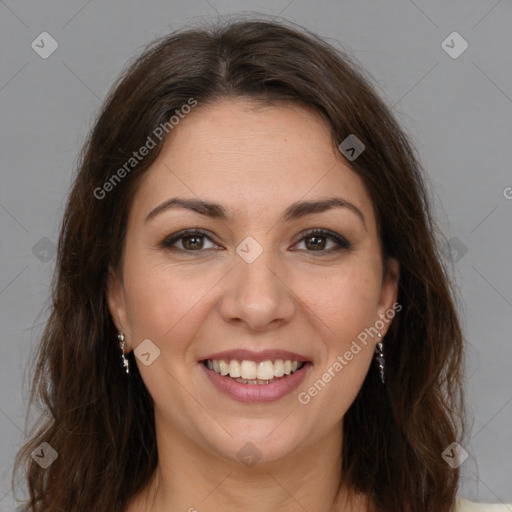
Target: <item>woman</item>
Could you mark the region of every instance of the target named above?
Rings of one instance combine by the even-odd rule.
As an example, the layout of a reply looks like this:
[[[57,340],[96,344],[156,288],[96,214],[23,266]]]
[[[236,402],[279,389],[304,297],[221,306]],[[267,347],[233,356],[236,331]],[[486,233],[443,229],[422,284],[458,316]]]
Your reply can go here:
[[[460,465],[447,463],[446,450],[456,458],[464,430],[462,384],[463,340],[450,285],[436,248],[435,229],[419,164],[403,132],[356,65],[314,35],[275,23],[252,21],[176,33],[155,42],[126,70],[108,97],[84,149],[63,222],[52,310],[40,350],[32,389],[49,412],[17,456],[17,466],[25,469],[30,496],[26,511],[270,511],[422,511],[507,510],[501,505],[479,506],[455,499]]]

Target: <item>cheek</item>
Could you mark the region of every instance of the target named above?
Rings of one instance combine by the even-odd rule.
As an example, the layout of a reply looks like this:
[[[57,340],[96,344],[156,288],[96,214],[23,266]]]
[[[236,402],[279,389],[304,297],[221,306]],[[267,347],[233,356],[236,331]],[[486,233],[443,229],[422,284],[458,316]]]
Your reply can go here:
[[[189,269],[175,265],[169,265],[160,261],[156,264],[150,257],[139,255],[134,250],[131,257],[126,260],[125,267],[125,283],[127,312],[135,345],[144,338],[154,339],[157,343],[162,344],[172,339],[175,346],[179,345],[179,339],[186,339],[186,330],[190,330],[190,336],[198,325],[196,320],[208,298],[208,293],[218,281],[220,277],[210,272],[203,272],[197,268]]]
[[[303,279],[300,292],[300,296],[306,305],[315,315],[322,330],[326,334],[325,341],[339,351],[344,351],[344,347],[362,331],[373,325],[378,318],[378,306],[380,295],[380,275],[375,270],[375,266],[365,265],[351,265],[339,272],[332,272],[321,278],[317,276],[313,279]]]
[[[306,391],[305,400],[316,398],[314,407],[324,411],[326,423],[338,421],[346,412],[358,393],[373,359],[374,349],[373,333],[370,329],[378,319],[378,304],[381,290],[380,283],[381,277],[378,271],[378,265],[353,265],[329,281],[323,291],[319,289],[313,296],[309,304],[322,320],[322,329],[325,354],[315,371],[313,386]]]
[[[301,389],[298,401],[312,417],[322,416],[323,428],[327,429],[339,422],[355,399],[366,376],[374,354],[374,342],[371,335],[365,330],[373,326],[378,319],[377,308],[380,288],[377,283],[380,277],[368,269],[356,269],[326,283],[323,289],[318,288],[309,298],[307,306],[315,314],[309,316],[317,318],[316,329],[318,340],[322,345],[321,357],[314,368],[314,373],[308,381],[308,386]]]

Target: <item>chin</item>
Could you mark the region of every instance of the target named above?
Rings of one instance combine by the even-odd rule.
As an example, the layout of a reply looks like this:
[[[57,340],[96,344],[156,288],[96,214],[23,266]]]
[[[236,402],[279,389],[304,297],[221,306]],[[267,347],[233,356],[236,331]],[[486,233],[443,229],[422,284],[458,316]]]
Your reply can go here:
[[[283,459],[295,452],[301,445],[301,440],[304,435],[302,431],[300,440],[298,433],[293,431],[288,424],[286,429],[278,427],[284,418],[268,418],[270,419],[233,422],[228,425],[224,425],[226,429],[232,436],[223,431],[222,439],[208,439],[212,451],[229,460],[249,467],[270,463]]]

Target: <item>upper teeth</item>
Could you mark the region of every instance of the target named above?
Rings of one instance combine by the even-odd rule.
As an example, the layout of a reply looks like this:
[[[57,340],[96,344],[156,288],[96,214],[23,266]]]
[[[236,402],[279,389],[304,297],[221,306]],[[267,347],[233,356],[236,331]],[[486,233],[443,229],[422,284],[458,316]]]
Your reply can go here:
[[[278,359],[273,362],[269,360],[258,362],[247,360],[242,360],[241,363],[237,360],[233,359],[231,360],[207,360],[206,363],[208,368],[222,375],[228,375],[233,378],[240,378],[250,380],[257,379],[264,380],[268,380],[295,372],[298,368],[302,367],[303,363],[296,361]]]

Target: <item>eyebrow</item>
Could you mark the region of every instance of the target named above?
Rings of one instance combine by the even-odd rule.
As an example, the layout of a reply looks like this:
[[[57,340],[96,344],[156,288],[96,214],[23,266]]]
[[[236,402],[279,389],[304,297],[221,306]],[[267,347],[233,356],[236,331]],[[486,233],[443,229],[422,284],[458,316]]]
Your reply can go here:
[[[298,201],[291,204],[283,213],[280,220],[282,222],[287,222],[298,219],[311,214],[321,213],[334,208],[345,208],[356,214],[360,219],[366,228],[365,218],[360,209],[350,202],[340,197],[330,197],[325,199],[305,201]],[[165,211],[172,209],[187,209],[197,213],[214,219],[229,220],[231,217],[230,211],[220,204],[203,200],[190,198],[171,198],[154,208],[147,216],[144,222],[149,221]]]

